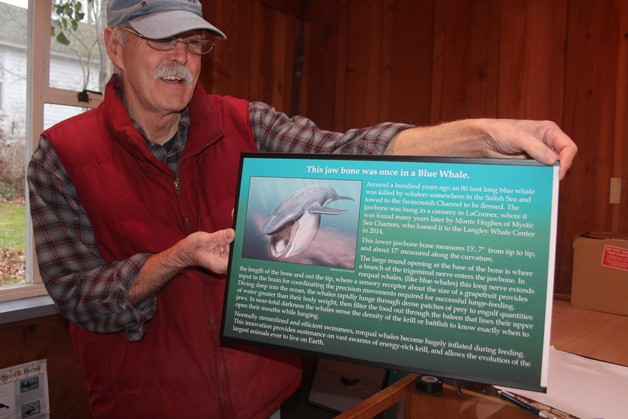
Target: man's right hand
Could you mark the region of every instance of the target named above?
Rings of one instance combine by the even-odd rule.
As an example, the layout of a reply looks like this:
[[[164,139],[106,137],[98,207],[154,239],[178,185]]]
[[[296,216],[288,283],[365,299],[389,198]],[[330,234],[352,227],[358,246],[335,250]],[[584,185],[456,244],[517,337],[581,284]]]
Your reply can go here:
[[[228,265],[229,246],[235,237],[235,231],[231,229],[224,229],[212,233],[204,232],[194,232],[168,249],[153,255],[148,259],[131,286],[129,292],[129,299],[135,306],[144,300],[155,295],[177,274],[186,268],[201,267],[218,274],[225,273]]]

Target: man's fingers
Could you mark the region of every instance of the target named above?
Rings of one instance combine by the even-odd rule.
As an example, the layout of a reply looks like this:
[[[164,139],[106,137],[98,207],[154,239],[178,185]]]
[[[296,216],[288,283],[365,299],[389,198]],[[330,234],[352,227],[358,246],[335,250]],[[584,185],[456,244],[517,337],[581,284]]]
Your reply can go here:
[[[215,232],[210,234],[210,239],[214,244],[218,246],[222,246],[230,244],[234,240],[235,236],[235,231],[231,228],[227,228],[229,229],[219,230]]]
[[[226,241],[225,245],[230,243],[234,240],[235,236],[235,232],[234,229],[230,228],[224,230],[224,237]]]

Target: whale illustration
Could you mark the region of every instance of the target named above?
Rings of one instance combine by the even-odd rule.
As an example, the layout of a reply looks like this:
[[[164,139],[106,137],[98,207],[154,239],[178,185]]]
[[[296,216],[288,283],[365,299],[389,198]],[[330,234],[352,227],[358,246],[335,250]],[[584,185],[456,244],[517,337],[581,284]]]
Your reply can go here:
[[[353,200],[352,198],[338,195],[334,189],[326,185],[311,185],[298,190],[286,198],[275,208],[270,213],[262,227],[262,232],[270,237],[270,249],[273,257],[285,258],[299,254],[308,248],[318,233],[321,215],[338,215],[347,211],[323,206],[327,203],[342,199]]]

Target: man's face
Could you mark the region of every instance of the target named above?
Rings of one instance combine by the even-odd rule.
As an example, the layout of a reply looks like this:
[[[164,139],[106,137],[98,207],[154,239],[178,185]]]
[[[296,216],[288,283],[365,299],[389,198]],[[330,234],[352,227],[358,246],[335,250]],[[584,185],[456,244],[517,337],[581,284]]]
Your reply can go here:
[[[201,65],[201,57],[190,53],[182,42],[177,42],[175,48],[164,51],[153,49],[146,40],[128,31],[123,31],[125,40],[119,51],[119,66],[123,73],[125,101],[133,118],[137,118],[141,115],[145,117],[163,117],[169,114],[181,112],[190,101],[199,76]],[[178,35],[176,38],[183,40],[202,37],[201,31],[194,31]]]

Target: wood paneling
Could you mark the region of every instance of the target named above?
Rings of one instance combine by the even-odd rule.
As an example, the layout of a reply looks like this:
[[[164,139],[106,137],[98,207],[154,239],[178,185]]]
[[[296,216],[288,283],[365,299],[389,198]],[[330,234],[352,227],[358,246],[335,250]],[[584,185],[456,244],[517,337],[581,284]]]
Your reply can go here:
[[[248,39],[250,35],[251,15],[251,0],[235,0],[231,1],[204,1],[203,12],[207,19],[214,24],[228,36],[226,41],[216,41],[216,46],[213,52],[203,57],[203,65],[204,71],[201,75],[200,80],[208,91],[219,94],[226,94],[238,97],[249,97],[249,82],[251,70]]]
[[[314,24],[310,24],[311,30],[308,40],[309,52],[308,66],[304,66],[302,80],[308,93],[303,99],[306,105],[299,110],[314,120],[322,127],[328,129],[336,129],[336,91],[340,91],[341,79],[337,76],[337,72],[343,69],[343,65],[338,65],[338,50],[343,48],[346,43],[346,39],[340,36],[338,29],[338,21],[342,3],[344,7],[344,2],[327,2],[315,1],[309,3],[309,16],[315,16]]]
[[[347,46],[344,50],[345,56],[344,92],[339,92],[341,101],[340,105],[345,108],[343,128],[371,125],[380,121],[379,113],[382,91],[381,78],[383,70],[383,38],[382,34],[383,26],[383,0],[365,0],[360,2],[350,1],[347,4],[346,38]]]
[[[291,14],[296,10],[302,10],[301,2],[245,0],[205,2],[203,14],[227,35],[227,41],[217,41],[215,51],[203,58],[203,71],[200,80],[207,90],[213,93],[228,95],[267,102],[285,113],[296,112],[299,108],[299,98],[303,95],[295,94],[293,87],[295,61],[301,36],[309,31],[308,25],[302,25],[303,17]],[[301,54],[303,60],[307,60],[306,55],[309,49],[309,41]],[[306,88],[301,82],[301,92]]]
[[[500,2],[495,0],[472,1],[456,0],[457,1],[436,2],[439,19],[436,23],[437,31],[435,41],[442,56],[434,60],[434,72],[439,74],[440,84],[433,87],[433,97],[438,106],[433,106],[432,122],[436,122],[475,117],[497,117],[498,62],[499,54]]]
[[[500,45],[499,52],[498,109],[497,116],[508,118],[549,119],[557,122],[561,121],[563,112],[566,32],[567,18],[567,0],[547,1],[525,1],[509,2],[506,7],[501,7],[500,29],[499,33]]]
[[[626,100],[625,84],[623,90],[617,90],[619,80],[626,77],[626,67],[619,68],[620,51],[626,49],[626,40],[622,35],[627,31],[626,20],[628,5],[624,2],[606,1],[593,4],[587,1],[570,1],[567,35],[564,113],[562,123],[565,130],[570,133],[579,146],[579,154],[568,179],[561,184],[562,229],[560,238],[562,246],[557,267],[560,292],[569,293],[571,288],[571,250],[568,246],[576,234],[588,231],[628,231],[628,219],[625,202],[628,197],[623,193],[623,219],[613,221],[614,206],[609,204],[609,179],[614,173],[622,172],[626,183],[628,159],[620,154],[616,154],[617,148],[626,142],[628,133],[615,122],[620,112],[618,105]]]
[[[435,25],[434,17],[435,9],[434,3],[430,1],[402,2],[386,0],[384,11],[385,24],[384,28],[384,56],[386,60],[383,86],[386,90],[382,95],[382,109],[379,116],[382,121],[400,121],[420,125],[431,123],[433,68]]]

